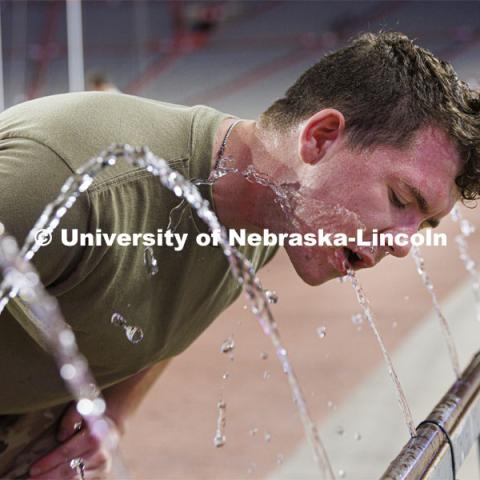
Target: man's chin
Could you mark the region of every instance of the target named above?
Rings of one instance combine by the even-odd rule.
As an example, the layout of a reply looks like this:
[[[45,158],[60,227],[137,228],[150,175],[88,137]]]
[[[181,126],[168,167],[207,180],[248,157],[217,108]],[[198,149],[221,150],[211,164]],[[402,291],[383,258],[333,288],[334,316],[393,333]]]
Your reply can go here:
[[[298,276],[307,284],[311,286],[318,286],[342,275],[330,264],[330,263],[325,255],[318,255],[310,254],[310,259],[305,262],[305,253],[295,249],[286,248],[287,253],[294,268]]]
[[[340,273],[331,270],[327,271],[323,270],[319,271],[302,270],[296,267],[295,266],[296,273],[302,280],[304,282],[310,286],[318,286],[327,282],[335,278],[340,277]]]

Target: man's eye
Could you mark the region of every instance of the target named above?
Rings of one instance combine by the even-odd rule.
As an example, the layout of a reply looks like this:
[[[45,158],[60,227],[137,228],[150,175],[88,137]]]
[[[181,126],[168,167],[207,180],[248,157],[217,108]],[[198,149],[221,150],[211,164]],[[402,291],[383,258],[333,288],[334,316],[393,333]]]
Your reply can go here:
[[[395,192],[391,189],[390,190],[390,200],[393,205],[400,209],[402,209],[406,208],[407,204],[402,202]]]

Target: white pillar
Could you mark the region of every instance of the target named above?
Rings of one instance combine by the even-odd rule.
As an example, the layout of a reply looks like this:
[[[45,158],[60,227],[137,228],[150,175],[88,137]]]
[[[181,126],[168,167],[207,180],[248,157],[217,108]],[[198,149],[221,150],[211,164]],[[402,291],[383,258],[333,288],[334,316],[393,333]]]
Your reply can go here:
[[[2,34],[2,20],[1,11],[2,7],[0,4],[0,112],[2,112],[5,108],[4,82],[3,79],[3,57]]]
[[[83,42],[82,19],[82,9],[81,0],[66,0],[67,33],[68,49],[68,69],[69,91],[81,91],[85,90],[85,78],[83,56]]]

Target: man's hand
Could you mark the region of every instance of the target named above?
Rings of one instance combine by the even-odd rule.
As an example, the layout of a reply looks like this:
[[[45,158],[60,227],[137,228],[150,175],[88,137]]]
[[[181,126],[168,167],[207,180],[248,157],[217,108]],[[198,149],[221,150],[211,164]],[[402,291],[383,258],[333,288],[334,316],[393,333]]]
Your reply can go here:
[[[30,470],[30,480],[65,480],[82,478],[77,470],[69,465],[73,459],[81,459],[84,464],[84,479],[90,479],[101,480],[106,479],[111,467],[112,459],[111,454],[91,432],[76,409],[76,402],[73,402],[67,410],[60,423],[57,437],[61,444],[53,451],[33,464]],[[116,434],[120,435],[120,430],[114,421],[107,416],[104,416]]]
[[[111,453],[106,451],[104,447],[89,431],[76,410],[74,401],[70,406],[61,421],[58,431],[58,440],[63,443],[47,455],[33,464],[30,470],[30,480],[57,480],[80,479],[81,475],[70,467],[70,462],[74,459],[82,459],[84,464],[84,478],[90,480],[102,480],[106,479],[112,463]],[[107,403],[106,420],[110,423],[114,433],[120,436],[124,434],[126,421],[131,414],[135,412],[143,398],[158,377],[169,363],[170,358],[147,368],[123,381],[104,390],[102,394]]]

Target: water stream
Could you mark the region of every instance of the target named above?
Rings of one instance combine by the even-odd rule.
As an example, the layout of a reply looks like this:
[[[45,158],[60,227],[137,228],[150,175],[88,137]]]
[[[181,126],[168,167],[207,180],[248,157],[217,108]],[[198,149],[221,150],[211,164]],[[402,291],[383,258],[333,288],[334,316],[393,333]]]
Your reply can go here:
[[[16,240],[12,237],[5,233],[0,233],[0,270],[3,274],[3,283],[7,291],[15,292],[19,299],[32,313],[31,318],[56,361],[60,374],[72,396],[77,400],[77,409],[88,425],[91,432],[113,455],[113,472],[117,478],[130,478],[117,451],[119,438],[103,414],[106,409],[106,404],[95,384],[94,379],[89,370],[86,359],[80,354],[73,332],[62,316],[57,300],[46,292],[36,271],[30,263],[21,256]],[[5,231],[0,223],[0,232]]]
[[[389,374],[395,386],[398,401],[410,434],[412,437],[416,436],[416,428],[410,408],[397,374],[395,370],[391,359],[376,325],[373,314],[371,310],[369,302],[362,288],[354,271],[349,269],[348,274],[348,278],[351,282],[364,315],[379,345],[386,363]]]
[[[434,308],[435,313],[439,321],[448,350],[453,369],[457,379],[461,377],[461,373],[458,354],[448,322],[443,314],[435,292],[433,284],[425,268],[424,260],[418,247],[412,245],[411,253],[416,265],[418,274],[419,274],[425,287],[430,294]]]
[[[37,231],[42,230],[51,234],[59,224],[61,219],[76,200],[92,183],[96,175],[104,168],[114,165],[121,158],[135,166],[143,168],[159,178],[162,184],[177,196],[182,197],[196,210],[198,215],[209,227],[211,232],[218,234],[219,243],[230,264],[233,274],[244,289],[252,311],[257,318],[264,332],[270,339],[290,385],[294,402],[301,419],[307,438],[312,447],[315,460],[325,478],[329,480],[336,478],[315,424],[312,419],[304,396],[282,341],[275,321],[269,307],[269,301],[251,263],[237,250],[229,244],[227,233],[206,201],[195,186],[176,171],[170,168],[166,161],[157,157],[145,147],[134,148],[128,145],[114,145],[106,151],[91,159],[65,182],[58,197],[47,206],[30,232],[20,253],[20,257],[30,261],[41,246],[37,238]],[[4,280],[0,286],[0,308],[19,292],[18,287]],[[62,351],[57,351],[58,345],[52,340],[53,355],[59,355]],[[71,380],[76,380],[80,378],[78,370]],[[66,365],[61,363],[60,370]],[[219,407],[221,412],[225,409]]]
[[[467,237],[468,238],[475,230],[474,226],[467,219],[463,218],[459,207],[456,205],[451,212],[451,217],[453,221],[459,225],[460,230],[460,234],[455,237],[455,241],[459,252],[459,256],[464,265],[465,268],[471,277],[471,284],[475,302],[476,312],[476,317],[477,321],[480,321],[480,280],[476,264],[470,254]]]

